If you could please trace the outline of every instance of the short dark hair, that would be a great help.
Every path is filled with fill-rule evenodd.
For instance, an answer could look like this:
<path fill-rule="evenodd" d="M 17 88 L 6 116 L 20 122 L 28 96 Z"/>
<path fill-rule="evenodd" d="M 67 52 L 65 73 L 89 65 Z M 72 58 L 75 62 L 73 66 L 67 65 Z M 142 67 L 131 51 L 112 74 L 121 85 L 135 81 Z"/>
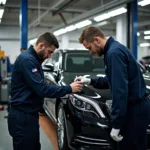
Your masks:
<path fill-rule="evenodd" d="M 38 38 L 36 42 L 36 46 L 37 45 L 41 42 L 43 42 L 48 46 L 54 45 L 56 48 L 59 48 L 59 44 L 57 39 L 53 34 L 49 32 L 44 32 L 46 33 L 41 34 Z"/>
<path fill-rule="evenodd" d="M 94 37 L 98 36 L 104 39 L 105 37 L 105 36 L 102 31 L 98 28 L 93 26 L 89 26 L 91 27 L 86 27 L 88 28 L 84 29 L 80 37 L 79 38 L 79 42 L 82 43 L 83 43 L 84 39 L 85 40 L 88 42 L 93 42 L 94 41 Z"/>

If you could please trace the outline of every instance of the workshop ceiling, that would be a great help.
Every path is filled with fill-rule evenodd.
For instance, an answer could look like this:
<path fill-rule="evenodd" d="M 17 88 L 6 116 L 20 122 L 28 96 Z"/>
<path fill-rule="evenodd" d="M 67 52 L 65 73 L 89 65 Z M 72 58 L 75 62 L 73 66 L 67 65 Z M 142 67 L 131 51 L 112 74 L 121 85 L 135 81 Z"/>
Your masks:
<path fill-rule="evenodd" d="M 113 9 L 113 8 L 122 6 L 126 7 L 125 3 L 130 0 L 28 0 L 28 29 L 36 27 L 51 29 L 49 30 L 59 29 L 60 27 L 64 27 L 73 23 L 74 23 L 87 19 L 91 19 L 91 17 L 93 17 L 103 12 L 109 9 L 109 8 Z M 7 0 L 5 5 L 5 9 L 0 26 L 19 26 L 20 3 L 20 1 L 22 0 Z M 138 30 L 142 32 L 145 30 L 150 30 L 150 5 L 148 5 L 143 7 L 139 6 L 138 7 L 138 17 L 139 25 Z M 100 28 L 105 28 L 105 30 L 116 30 L 116 21 L 114 16 L 113 18 L 106 20 L 111 23 L 111 27 L 109 23 L 102 27 Z"/>

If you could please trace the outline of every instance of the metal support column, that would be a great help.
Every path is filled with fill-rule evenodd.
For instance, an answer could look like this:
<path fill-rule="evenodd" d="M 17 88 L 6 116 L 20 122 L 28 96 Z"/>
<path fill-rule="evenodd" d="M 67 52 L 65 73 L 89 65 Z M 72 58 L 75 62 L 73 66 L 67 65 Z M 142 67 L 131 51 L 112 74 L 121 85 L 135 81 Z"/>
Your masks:
<path fill-rule="evenodd" d="M 137 4 L 137 0 L 133 0 L 132 2 L 128 3 L 127 4 L 127 46 L 128 46 L 131 51 L 132 49 L 133 54 L 137 60 L 137 46 L 138 48 L 137 44 L 138 44 L 137 38 L 138 22 L 138 17 L 137 6 L 138 8 Z"/>
<path fill-rule="evenodd" d="M 27 48 L 28 34 L 28 0 L 21 0 L 20 13 L 20 32 L 21 46 L 20 48 L 25 48 L 26 49 Z"/>

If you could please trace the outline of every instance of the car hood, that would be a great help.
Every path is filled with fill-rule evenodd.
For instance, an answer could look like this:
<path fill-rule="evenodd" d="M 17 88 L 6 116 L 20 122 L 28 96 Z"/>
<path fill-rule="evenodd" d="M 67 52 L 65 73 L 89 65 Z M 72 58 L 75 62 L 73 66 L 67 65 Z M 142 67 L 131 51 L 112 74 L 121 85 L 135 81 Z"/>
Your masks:
<path fill-rule="evenodd" d="M 92 99 L 96 101 L 100 101 L 98 100 L 103 101 L 105 102 L 106 101 L 102 99 L 104 98 L 98 93 L 93 90 L 94 89 L 89 88 L 89 86 L 85 86 L 87 85 L 83 86 L 82 91 L 79 93 L 77 93 L 78 95 L 86 97 Z"/>
<path fill-rule="evenodd" d="M 80 93 L 76 93 L 82 96 L 87 97 L 91 99 L 94 99 L 95 101 L 104 102 L 105 104 L 106 100 L 112 99 L 111 98 L 110 90 L 108 89 L 104 90 L 96 89 L 91 86 L 90 86 L 85 85 L 84 87 L 83 85 L 82 91 Z M 73 82 L 75 77 L 78 76 L 85 76 L 90 78 L 94 77 L 105 76 L 102 72 L 102 74 L 92 73 L 78 73 L 80 74 L 76 73 L 63 73 L 63 81 L 66 85 L 71 83 Z"/>
<path fill-rule="evenodd" d="M 63 72 L 62 74 L 64 83 L 69 84 L 73 82 L 74 82 L 75 77 L 78 76 L 84 76 L 90 78 L 95 77 L 98 76 L 96 77 L 101 76 L 105 76 L 103 72 L 101 73 L 93 73 L 89 72 L 85 73 L 86 72 L 82 73 L 77 73 Z"/>

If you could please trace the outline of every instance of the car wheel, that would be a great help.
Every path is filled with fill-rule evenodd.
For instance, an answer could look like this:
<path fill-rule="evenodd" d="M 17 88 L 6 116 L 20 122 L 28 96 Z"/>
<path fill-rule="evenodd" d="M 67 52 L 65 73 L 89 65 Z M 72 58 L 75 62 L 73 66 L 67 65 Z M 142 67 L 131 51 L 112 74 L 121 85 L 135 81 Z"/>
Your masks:
<path fill-rule="evenodd" d="M 66 131 L 65 120 L 65 114 L 63 108 L 63 103 L 60 103 L 57 110 L 57 137 L 59 150 L 69 150 L 68 146 L 67 137 Z"/>

